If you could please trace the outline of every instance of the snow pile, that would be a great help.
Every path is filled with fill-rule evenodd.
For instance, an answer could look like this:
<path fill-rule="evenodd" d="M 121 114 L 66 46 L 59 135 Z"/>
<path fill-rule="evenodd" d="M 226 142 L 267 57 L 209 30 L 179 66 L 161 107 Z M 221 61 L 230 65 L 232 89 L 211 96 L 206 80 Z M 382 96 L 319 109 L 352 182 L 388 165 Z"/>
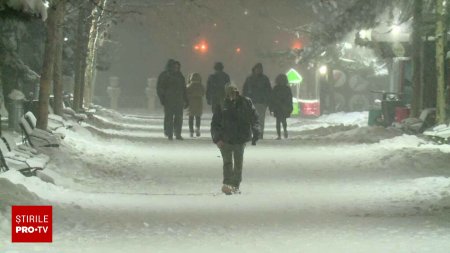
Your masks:
<path fill-rule="evenodd" d="M 399 130 L 394 128 L 374 127 L 359 127 L 355 125 L 334 125 L 336 126 L 321 127 L 310 130 L 305 130 L 300 132 L 298 136 L 294 137 L 294 139 L 306 140 L 310 141 L 319 142 L 325 142 L 334 144 L 339 143 L 376 143 L 382 140 L 396 137 L 400 136 L 404 133 Z"/>
<path fill-rule="evenodd" d="M 12 100 L 23 100 L 25 99 L 25 95 L 20 91 L 15 89 L 7 96 Z"/>
<path fill-rule="evenodd" d="M 10 219 L 11 221 L 11 205 L 37 205 L 42 203 L 42 201 L 36 194 L 31 192 L 23 185 L 18 182 L 12 182 L 8 177 L 16 178 L 23 177 L 19 172 L 10 170 L 10 171 L 0 174 L 0 190 L 1 194 L 0 207 L 0 238 L 6 240 L 0 243 L 6 242 L 9 237 L 11 226 Z M 38 181 L 40 179 L 34 178 Z M 21 181 L 20 179 L 15 181 Z"/>
<path fill-rule="evenodd" d="M 95 113 L 97 115 L 114 119 L 122 119 L 123 117 L 124 116 L 120 113 L 116 111 L 104 108 L 98 108 Z"/>
<path fill-rule="evenodd" d="M 317 122 L 332 124 L 357 125 L 361 127 L 363 126 L 367 126 L 368 122 L 368 111 L 363 111 L 365 112 L 341 112 L 325 115 L 323 115 L 316 119 Z"/>
<path fill-rule="evenodd" d="M 3 208 L 6 208 L 11 205 L 31 205 L 41 203 L 44 201 L 35 193 L 39 193 L 40 196 L 46 196 L 48 192 L 54 192 L 54 185 L 49 184 L 42 181 L 36 177 L 25 177 L 18 171 L 11 170 L 4 173 L 0 174 L 0 192 L 2 192 L 2 197 L 1 202 L 2 212 L 7 211 Z M 46 186 L 51 185 L 52 187 Z"/>
<path fill-rule="evenodd" d="M 6 3 L 7 6 L 15 10 L 20 11 L 31 14 L 40 16 L 44 22 L 47 18 L 47 13 L 48 3 L 47 1 L 37 0 L 7 0 Z"/>
<path fill-rule="evenodd" d="M 413 187 L 415 187 L 414 194 L 419 197 L 424 198 L 421 201 L 422 205 L 421 209 L 427 209 L 431 211 L 450 211 L 450 177 L 426 177 L 424 178 L 418 178 L 413 181 Z M 424 203 L 429 199 L 437 199 L 428 205 Z"/>
<path fill-rule="evenodd" d="M 375 143 L 381 140 L 388 139 L 399 136 L 403 134 L 403 132 L 399 130 L 394 128 L 374 127 L 360 127 L 358 128 L 352 129 L 344 132 L 336 133 L 327 136 L 329 140 L 336 142 L 364 143 Z"/>

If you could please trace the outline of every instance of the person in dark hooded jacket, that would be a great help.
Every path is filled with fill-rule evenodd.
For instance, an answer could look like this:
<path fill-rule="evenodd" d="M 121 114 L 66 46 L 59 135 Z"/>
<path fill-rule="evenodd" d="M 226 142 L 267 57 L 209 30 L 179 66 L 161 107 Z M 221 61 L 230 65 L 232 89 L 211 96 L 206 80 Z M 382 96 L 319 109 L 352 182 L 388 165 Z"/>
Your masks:
<path fill-rule="evenodd" d="M 263 72 L 263 67 L 261 63 L 257 63 L 252 69 L 252 73 L 246 80 L 243 87 L 243 95 L 251 99 L 254 104 L 259 116 L 260 128 L 260 139 L 263 139 L 264 129 L 265 116 L 267 108 L 270 103 L 271 89 L 271 85 L 269 80 L 267 76 Z"/>
<path fill-rule="evenodd" d="M 225 85 L 230 83 L 230 78 L 228 74 L 223 71 L 224 67 L 221 62 L 216 62 L 214 66 L 215 73 L 209 76 L 207 82 L 206 97 L 208 105 L 211 105 L 212 112 L 218 104 L 222 103 L 225 97 Z"/>
<path fill-rule="evenodd" d="M 172 59 L 167 62 L 166 68 L 159 76 L 157 82 L 157 94 L 161 103 L 164 107 L 164 133 L 171 141 L 175 132 L 176 139 L 183 140 L 181 135 L 183 116 L 183 110 L 188 104 L 187 100 L 185 79 L 180 70 L 180 63 Z"/>
<path fill-rule="evenodd" d="M 235 193 L 239 193 L 239 187 L 242 180 L 243 156 L 246 143 L 251 140 L 254 146 L 259 137 L 259 123 L 257 113 L 250 99 L 240 95 L 236 86 L 230 84 L 226 86 L 225 91 L 226 97 L 222 105 L 217 105 L 214 111 L 211 126 L 211 133 L 213 141 L 218 147 L 221 152 L 223 160 L 223 181 L 222 192 L 228 195 Z"/>
<path fill-rule="evenodd" d="M 286 118 L 290 117 L 293 110 L 292 99 L 292 92 L 288 84 L 288 79 L 285 74 L 281 74 L 276 77 L 275 81 L 275 85 L 272 91 L 271 98 L 271 103 L 269 107 L 271 113 L 273 113 L 276 118 L 276 128 L 278 137 L 277 138 L 278 140 L 281 139 L 281 123 L 283 126 L 284 134 L 284 138 L 288 138 L 287 125 Z"/>

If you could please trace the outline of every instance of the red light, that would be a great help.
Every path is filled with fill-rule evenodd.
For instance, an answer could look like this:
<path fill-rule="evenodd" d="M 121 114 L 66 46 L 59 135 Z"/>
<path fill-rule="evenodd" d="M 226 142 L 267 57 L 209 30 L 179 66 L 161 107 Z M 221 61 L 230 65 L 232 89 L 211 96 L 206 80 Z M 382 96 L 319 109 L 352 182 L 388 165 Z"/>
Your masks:
<path fill-rule="evenodd" d="M 194 46 L 194 50 L 196 51 L 200 51 L 198 52 L 204 53 L 208 51 L 208 45 L 205 41 L 201 41 L 201 42 L 195 45 Z"/>
<path fill-rule="evenodd" d="M 292 49 L 301 49 L 303 47 L 301 42 L 299 41 L 295 41 L 292 46 Z"/>

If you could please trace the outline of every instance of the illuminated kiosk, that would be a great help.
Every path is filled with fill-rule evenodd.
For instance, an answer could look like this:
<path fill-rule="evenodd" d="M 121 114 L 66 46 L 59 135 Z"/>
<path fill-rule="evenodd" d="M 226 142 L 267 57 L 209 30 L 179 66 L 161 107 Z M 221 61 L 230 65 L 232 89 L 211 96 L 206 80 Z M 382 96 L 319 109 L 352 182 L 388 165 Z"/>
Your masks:
<path fill-rule="evenodd" d="M 302 83 L 303 79 L 303 78 L 295 69 L 291 68 L 286 74 L 290 85 L 292 88 L 292 86 L 296 86 L 296 97 L 293 97 L 293 110 L 291 114 L 293 116 L 297 116 L 300 114 L 299 105 L 300 84 Z"/>
<path fill-rule="evenodd" d="M 293 99 L 293 109 L 292 116 L 320 116 L 320 103 L 318 99 L 300 99 L 300 86 L 303 81 L 303 77 L 295 69 L 291 68 L 286 74 L 291 87 L 294 86 L 296 87 L 296 95 Z"/>

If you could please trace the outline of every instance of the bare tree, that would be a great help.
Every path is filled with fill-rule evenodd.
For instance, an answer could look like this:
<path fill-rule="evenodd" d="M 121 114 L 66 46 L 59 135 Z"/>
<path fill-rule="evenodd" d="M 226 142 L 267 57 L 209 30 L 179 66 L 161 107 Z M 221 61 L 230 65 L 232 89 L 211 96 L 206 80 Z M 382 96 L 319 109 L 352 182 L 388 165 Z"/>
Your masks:
<path fill-rule="evenodd" d="M 92 102 L 94 91 L 95 76 L 96 72 L 95 65 L 96 67 L 97 50 L 99 43 L 99 37 L 104 27 L 103 24 L 108 21 L 105 21 L 106 15 L 110 8 L 108 8 L 110 1 L 106 0 L 101 0 L 99 5 L 95 8 L 92 13 L 93 18 L 89 33 L 88 52 L 86 59 L 85 81 L 84 100 L 86 106 L 88 107 Z"/>
<path fill-rule="evenodd" d="M 445 87 L 445 46 L 447 41 L 446 37 L 447 29 L 447 13 L 445 4 L 445 0 L 436 0 L 436 59 L 437 90 L 436 107 L 436 120 L 438 124 L 443 124 L 446 120 L 446 110 Z"/>
<path fill-rule="evenodd" d="M 56 34 L 55 43 L 56 43 L 54 67 L 53 82 L 54 103 L 53 107 L 54 113 L 58 115 L 62 115 L 63 101 L 62 73 L 63 42 L 64 40 L 63 32 L 64 20 L 65 4 L 65 0 L 60 0 L 60 3 L 56 7 Z"/>
<path fill-rule="evenodd" d="M 90 12 L 94 6 L 89 1 L 85 1 L 83 5 L 80 5 L 78 12 L 77 26 L 76 39 L 76 43 L 74 65 L 75 70 L 74 83 L 74 93 L 73 109 L 76 111 L 80 111 L 83 106 L 83 94 L 85 78 L 86 54 L 88 40 L 88 36 L 86 35 L 87 27 L 90 26 L 91 18 Z"/>
<path fill-rule="evenodd" d="M 412 43 L 413 77 L 413 93 L 411 107 L 411 117 L 418 117 L 421 109 L 423 108 L 422 101 L 423 103 L 422 96 L 422 67 L 421 68 L 422 63 L 421 58 L 422 60 L 423 43 L 422 39 L 423 19 L 422 6 L 423 8 L 423 0 L 414 0 L 413 26 Z"/>
<path fill-rule="evenodd" d="M 47 22 L 47 33 L 45 45 L 45 50 L 43 62 L 43 67 L 40 81 L 39 102 L 39 113 L 37 123 L 37 127 L 41 129 L 47 129 L 48 121 L 48 111 L 49 101 L 50 87 L 53 75 L 53 69 L 55 56 L 56 44 L 56 24 L 57 26 L 56 18 L 57 14 L 56 10 L 53 5 L 49 10 Z M 60 3 L 58 1 L 57 5 Z"/>

